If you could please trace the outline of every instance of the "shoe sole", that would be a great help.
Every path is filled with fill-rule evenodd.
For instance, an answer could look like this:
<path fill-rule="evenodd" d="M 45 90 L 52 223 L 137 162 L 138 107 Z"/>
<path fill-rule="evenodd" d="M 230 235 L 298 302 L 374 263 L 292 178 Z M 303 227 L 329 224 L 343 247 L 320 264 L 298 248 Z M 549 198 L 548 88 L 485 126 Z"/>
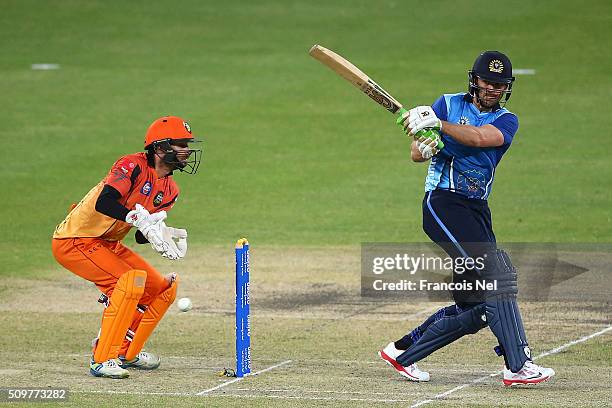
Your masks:
<path fill-rule="evenodd" d="M 154 370 L 158 368 L 159 368 L 160 364 L 157 365 L 152 367 L 143 366 L 131 365 L 125 366 L 123 367 L 127 369 L 131 368 L 141 370 Z"/>
<path fill-rule="evenodd" d="M 552 378 L 552 376 L 551 376 L 540 379 L 534 380 L 508 380 L 504 379 L 503 382 L 504 386 L 508 387 L 524 385 L 535 385 L 540 383 L 545 382 Z"/>
<path fill-rule="evenodd" d="M 411 381 L 416 382 L 426 382 L 426 380 L 422 380 L 416 377 L 412 376 L 404 370 L 404 367 L 402 366 L 389 356 L 381 350 L 378 353 L 380 358 L 392 367 L 401 375 Z"/>
<path fill-rule="evenodd" d="M 130 364 L 124 363 L 123 362 L 122 367 L 126 369 L 132 368 L 142 370 L 153 370 L 159 368 L 160 364 L 161 364 L 161 360 L 159 360 L 155 366 L 150 366 L 144 365 L 140 366 L 136 364 Z"/>
<path fill-rule="evenodd" d="M 112 375 L 102 374 L 94 370 L 90 369 L 90 374 L 95 377 L 102 378 L 121 379 L 127 378 L 129 377 L 129 373 L 119 374 L 121 375 Z"/>

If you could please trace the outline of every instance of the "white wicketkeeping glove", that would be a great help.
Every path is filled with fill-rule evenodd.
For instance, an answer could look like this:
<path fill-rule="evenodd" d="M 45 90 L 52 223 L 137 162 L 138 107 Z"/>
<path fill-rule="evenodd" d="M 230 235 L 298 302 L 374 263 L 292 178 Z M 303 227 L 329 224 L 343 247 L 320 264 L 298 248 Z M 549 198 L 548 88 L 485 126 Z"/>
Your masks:
<path fill-rule="evenodd" d="M 162 234 L 161 225 L 167 216 L 166 212 L 162 211 L 152 214 L 140 204 L 136 204 L 135 209 L 128 213 L 125 221 L 138 229 L 150 243 L 154 250 L 163 255 L 169 250 L 169 246 L 164 240 Z"/>
<path fill-rule="evenodd" d="M 187 231 L 184 229 L 169 227 L 162 221 L 161 224 L 161 231 L 164 242 L 168 245 L 169 249 L 163 256 L 171 260 L 182 259 L 186 255 L 187 249 Z"/>
<path fill-rule="evenodd" d="M 442 127 L 442 123 L 430 106 L 418 106 L 402 114 L 400 121 L 406 133 L 413 136 L 419 131 L 424 129 L 431 128 L 441 131 Z"/>
<path fill-rule="evenodd" d="M 438 145 L 440 137 L 436 135 L 436 138 L 432 138 L 424 136 L 421 136 L 414 139 L 417 144 L 418 149 L 424 159 L 429 159 L 435 155 L 439 152 Z"/>

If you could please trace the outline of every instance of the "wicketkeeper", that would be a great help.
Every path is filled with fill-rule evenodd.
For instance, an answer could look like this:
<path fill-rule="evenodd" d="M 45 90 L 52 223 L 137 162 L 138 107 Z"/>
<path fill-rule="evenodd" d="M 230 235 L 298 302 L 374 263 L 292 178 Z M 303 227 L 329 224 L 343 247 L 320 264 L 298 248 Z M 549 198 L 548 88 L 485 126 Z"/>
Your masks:
<path fill-rule="evenodd" d="M 379 354 L 403 376 L 412 381 L 429 381 L 429 374 L 418 369 L 415 363 L 437 350 L 468 334 L 474 334 L 488 325 L 500 344 L 494 350 L 504 358 L 503 384 L 507 385 L 540 383 L 554 376 L 554 370 L 533 364 L 517 301 L 517 273 L 508 255 L 497 247 L 487 200 L 490 195 L 497 165 L 509 147 L 518 128 L 518 117 L 503 107 L 510 97 L 514 80 L 511 62 L 507 56 L 497 51 L 487 51 L 479 55 L 469 73 L 468 93 L 444 94 L 431 106 L 419 106 L 405 113 L 402 118 L 405 131 L 415 137 L 411 150 L 412 159 L 417 162 L 430 161 L 425 184 L 426 193 L 423 202 L 423 226 L 425 233 L 454 259 L 462 258 L 485 259 L 484 268 L 475 268 L 461 275 L 454 274 L 453 279 L 473 283 L 478 279 L 497 284 L 496 289 L 482 293 L 453 291 L 455 304 L 440 309 L 419 326 L 398 340 L 387 345 Z M 418 131 L 432 128 L 440 131 L 445 148 L 438 150 L 439 138 L 416 137 Z"/>
<path fill-rule="evenodd" d="M 174 274 L 163 276 L 140 256 L 120 243 L 133 226 L 137 229 L 135 237 L 138 243 L 150 243 L 154 250 L 167 259 L 176 260 L 183 258 L 187 250 L 187 230 L 165 226 L 166 213 L 174 206 L 180 191 L 172 176 L 175 170 L 192 174 L 196 173 L 201 159 L 201 149 L 190 149 L 189 143 L 199 142 L 192 135 L 190 125 L 179 117 L 167 116 L 156 120 L 147 130 L 144 143 L 146 152 L 127 155 L 117 160 L 106 177 L 90 190 L 57 227 L 53 235 L 52 250 L 57 261 L 66 268 L 81 277 L 96 284 L 102 293 L 100 302 L 105 304 L 100 331 L 93 343 L 93 353 L 89 372 L 96 377 L 125 378 L 129 375 L 125 368 L 154 369 L 160 366 L 160 357 L 142 350 L 145 343 L 175 298 L 179 278 Z"/>

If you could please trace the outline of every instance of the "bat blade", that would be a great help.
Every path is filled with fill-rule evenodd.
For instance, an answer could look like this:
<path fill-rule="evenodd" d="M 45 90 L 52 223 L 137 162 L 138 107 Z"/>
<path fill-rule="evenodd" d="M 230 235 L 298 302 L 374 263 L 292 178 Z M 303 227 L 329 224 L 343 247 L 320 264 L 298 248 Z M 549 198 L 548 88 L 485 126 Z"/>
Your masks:
<path fill-rule="evenodd" d="M 366 74 L 350 62 L 338 54 L 320 45 L 315 45 L 310 49 L 309 54 L 314 58 L 331 69 L 358 88 L 376 102 L 392 113 L 398 113 L 404 106 L 399 102 Z"/>

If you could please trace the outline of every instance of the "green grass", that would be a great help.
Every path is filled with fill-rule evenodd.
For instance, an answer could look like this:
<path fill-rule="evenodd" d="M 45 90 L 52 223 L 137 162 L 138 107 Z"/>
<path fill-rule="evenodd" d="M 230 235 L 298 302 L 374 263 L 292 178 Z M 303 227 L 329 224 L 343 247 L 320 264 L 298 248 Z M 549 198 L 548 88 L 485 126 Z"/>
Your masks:
<path fill-rule="evenodd" d="M 363 241 L 425 241 L 419 224 L 425 166 L 409 162 L 409 140 L 393 125 L 393 118 L 307 54 L 310 45 L 318 42 L 345 55 L 408 105 L 431 103 L 440 93 L 462 91 L 466 86 L 466 71 L 482 49 L 500 49 L 511 55 L 515 68 L 535 68 L 536 76 L 519 76 L 509 108 L 518 114 L 521 126 L 515 142 L 500 166 L 491 200 L 497 236 L 501 241 L 610 241 L 612 237 L 611 192 L 606 182 L 612 139 L 606 136 L 610 124 L 601 107 L 612 91 L 609 54 L 601 51 L 602 42 L 612 34 L 610 2 L 511 1 L 485 7 L 479 2 L 394 2 L 273 1 L 241 2 L 63 2 L 5 1 L 0 19 L 0 83 L 3 95 L 3 125 L 0 130 L 4 151 L 0 167 L 4 199 L 0 243 L 3 259 L 0 274 L 38 275 L 53 263 L 49 248 L 50 235 L 70 204 L 80 199 L 105 173 L 118 156 L 140 150 L 147 125 L 161 114 L 177 114 L 189 119 L 195 133 L 206 140 L 203 166 L 197 176 L 177 175 L 182 197 L 170 216 L 171 223 L 189 227 L 192 242 L 227 245 L 243 234 L 259 245 L 353 245 Z M 61 63 L 60 71 L 30 71 L 31 63 Z"/>

